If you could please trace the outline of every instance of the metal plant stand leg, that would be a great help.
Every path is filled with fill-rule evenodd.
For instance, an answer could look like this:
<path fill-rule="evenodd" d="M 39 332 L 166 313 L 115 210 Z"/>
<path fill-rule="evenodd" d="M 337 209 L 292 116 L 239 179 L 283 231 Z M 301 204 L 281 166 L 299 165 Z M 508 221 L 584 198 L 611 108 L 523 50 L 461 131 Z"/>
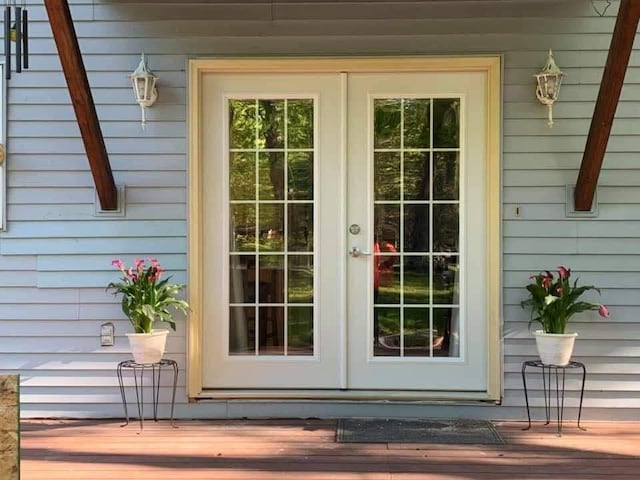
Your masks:
<path fill-rule="evenodd" d="M 549 368 L 547 372 L 547 377 L 545 377 L 545 367 L 543 364 L 542 368 L 543 390 L 544 395 L 545 407 L 545 413 L 546 421 L 545 425 L 548 425 L 550 422 L 550 418 L 551 414 L 550 410 L 551 402 L 551 391 L 550 387 L 551 383 L 551 369 Z"/>
<path fill-rule="evenodd" d="M 172 394 L 171 408 L 170 417 L 170 421 L 173 428 L 178 428 L 174 423 L 174 414 L 175 398 L 177 386 L 178 374 L 178 366 L 176 362 L 173 362 L 172 365 L 174 373 L 173 387 Z M 584 389 L 584 381 L 583 383 L 583 391 Z"/>
<path fill-rule="evenodd" d="M 119 362 L 117 369 L 117 374 L 122 400 L 125 416 L 126 421 L 121 427 L 127 426 L 129 423 L 129 418 L 126 399 L 123 380 L 122 373 L 122 362 Z"/>
<path fill-rule="evenodd" d="M 586 367 L 583 363 L 579 363 L 578 367 L 582 369 L 582 377 L 581 390 L 579 406 L 578 415 L 577 425 L 580 430 L 586 431 L 588 430 L 580 425 L 582 408 L 583 403 L 584 393 L 586 378 Z"/>
<path fill-rule="evenodd" d="M 136 399 L 140 424 L 140 428 L 143 429 L 144 412 L 144 408 L 143 404 L 144 400 L 143 393 L 143 384 L 144 366 L 140 366 L 140 386 L 138 386 L 138 381 L 136 375 L 136 368 L 133 369 L 133 374 L 135 385 Z"/>
<path fill-rule="evenodd" d="M 546 421 L 545 425 L 549 425 L 551 420 L 552 396 L 552 369 L 555 376 L 555 401 L 557 428 L 557 435 L 562 437 L 566 380 L 566 370 L 571 369 L 578 368 L 582 370 L 582 378 L 577 423 L 579 430 L 587 431 L 580 424 L 586 377 L 586 368 L 583 363 L 573 361 L 563 366 L 545 364 L 539 361 L 524 361 L 521 370 L 527 412 L 528 426 L 522 430 L 527 430 L 531 428 L 531 418 L 526 379 L 526 371 L 527 367 L 540 368 L 542 373 L 543 393 L 545 416 Z"/>
<path fill-rule="evenodd" d="M 526 377 L 525 373 L 527 365 L 526 361 L 522 364 L 521 371 L 523 384 L 525 397 L 526 406 L 528 421 L 528 425 L 527 427 L 522 429 L 523 431 L 525 430 L 529 430 L 531 427 L 531 419 L 529 403 L 528 396 L 528 391 L 526 381 Z"/>
<path fill-rule="evenodd" d="M 171 414 L 170 418 L 172 427 L 177 428 L 174 424 L 174 411 L 177 386 L 177 382 L 179 370 L 177 362 L 163 358 L 161 361 L 151 364 L 139 364 L 132 360 L 123 361 L 118 364 L 117 373 L 122 400 L 126 421 L 122 426 L 129 425 L 129 419 L 126 395 L 123 376 L 123 369 L 131 369 L 133 373 L 137 408 L 141 431 L 144 425 L 144 378 L 145 370 L 150 370 L 152 384 L 151 399 L 153 411 L 153 420 L 158 423 L 158 415 L 162 367 L 171 367 L 174 373 L 172 385 L 171 408 Z"/>

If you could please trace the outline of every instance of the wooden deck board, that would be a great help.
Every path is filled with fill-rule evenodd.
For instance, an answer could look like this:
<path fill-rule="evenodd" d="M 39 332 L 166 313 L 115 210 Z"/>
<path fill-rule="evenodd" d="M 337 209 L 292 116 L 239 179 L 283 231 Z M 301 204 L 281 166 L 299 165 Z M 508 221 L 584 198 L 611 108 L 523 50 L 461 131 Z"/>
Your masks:
<path fill-rule="evenodd" d="M 393 480 L 550 479 L 569 480 L 606 478 L 637 479 L 640 468 L 640 423 L 587 423 L 588 432 L 579 431 L 571 422 L 566 424 L 563 437 L 555 436 L 555 426 L 536 423 L 530 431 L 523 431 L 524 423 L 496 423 L 506 445 L 371 444 L 339 444 L 335 442 L 335 421 L 319 420 L 279 420 L 179 421 L 173 429 L 168 422 L 146 422 L 144 430 L 140 432 L 137 422 L 121 429 L 119 421 L 43 421 L 23 421 L 22 444 L 22 480 L 90 480 L 136 479 L 227 480 L 248 479 L 261 480 L 284 479 L 317 480 Z"/>

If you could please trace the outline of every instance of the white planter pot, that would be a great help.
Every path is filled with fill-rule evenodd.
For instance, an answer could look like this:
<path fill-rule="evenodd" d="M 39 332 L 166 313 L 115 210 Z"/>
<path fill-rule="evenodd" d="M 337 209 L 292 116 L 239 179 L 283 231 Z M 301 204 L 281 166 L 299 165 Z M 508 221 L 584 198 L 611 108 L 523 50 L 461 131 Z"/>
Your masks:
<path fill-rule="evenodd" d="M 538 352 L 541 361 L 545 364 L 564 366 L 568 364 L 572 354 L 577 333 L 554 334 L 546 333 L 542 330 L 538 330 L 534 332 Z"/>
<path fill-rule="evenodd" d="M 133 357 L 136 363 L 145 364 L 155 363 L 159 362 L 164 354 L 168 330 L 153 330 L 152 333 L 127 333 Z"/>

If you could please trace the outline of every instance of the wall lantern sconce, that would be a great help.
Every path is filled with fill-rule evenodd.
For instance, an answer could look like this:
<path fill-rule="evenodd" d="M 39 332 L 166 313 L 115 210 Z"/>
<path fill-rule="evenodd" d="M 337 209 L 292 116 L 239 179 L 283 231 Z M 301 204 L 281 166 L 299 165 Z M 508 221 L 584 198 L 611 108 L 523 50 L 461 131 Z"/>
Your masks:
<path fill-rule="evenodd" d="M 142 113 L 142 128 L 144 129 L 146 125 L 145 109 L 152 106 L 156 101 L 158 96 L 157 83 L 158 77 L 149 70 L 144 54 L 142 54 L 140 63 L 134 72 L 130 76 L 135 95 L 136 102 L 140 105 Z"/>
<path fill-rule="evenodd" d="M 548 125 L 551 129 L 553 125 L 553 116 L 552 109 L 554 103 L 558 98 L 561 85 L 564 74 L 559 68 L 555 62 L 550 48 L 548 59 L 541 72 L 535 75 L 537 83 L 536 90 L 536 96 L 540 102 L 548 107 Z"/>

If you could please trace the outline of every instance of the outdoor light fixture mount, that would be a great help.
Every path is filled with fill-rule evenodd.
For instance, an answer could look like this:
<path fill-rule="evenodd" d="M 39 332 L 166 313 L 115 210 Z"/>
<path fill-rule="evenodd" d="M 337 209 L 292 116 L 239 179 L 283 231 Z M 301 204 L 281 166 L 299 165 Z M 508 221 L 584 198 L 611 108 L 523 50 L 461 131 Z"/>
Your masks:
<path fill-rule="evenodd" d="M 130 75 L 130 77 L 134 91 L 136 102 L 141 106 L 142 120 L 142 128 L 144 129 L 146 125 L 146 120 L 145 109 L 152 106 L 156 101 L 158 97 L 157 83 L 158 77 L 149 70 L 144 53 L 141 56 L 140 63 L 134 72 Z"/>
<path fill-rule="evenodd" d="M 552 52 L 550 48 L 547 61 L 542 70 L 539 74 L 534 75 L 537 83 L 536 88 L 536 96 L 540 102 L 548 107 L 548 125 L 551 129 L 554 124 L 552 108 L 554 103 L 558 98 L 561 85 L 564 74 L 556 64 Z"/>

